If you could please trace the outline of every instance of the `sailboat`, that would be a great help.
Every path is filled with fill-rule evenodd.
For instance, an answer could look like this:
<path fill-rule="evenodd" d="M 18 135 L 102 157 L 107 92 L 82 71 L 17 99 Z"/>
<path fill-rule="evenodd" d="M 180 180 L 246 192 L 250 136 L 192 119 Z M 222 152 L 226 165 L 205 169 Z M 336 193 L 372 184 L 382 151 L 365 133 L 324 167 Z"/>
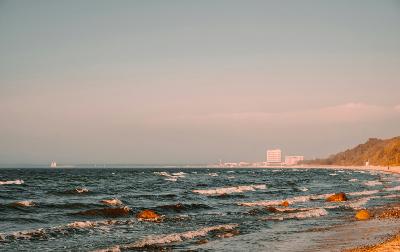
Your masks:
<path fill-rule="evenodd" d="M 57 163 L 54 161 L 52 161 L 50 165 L 51 168 L 56 168 L 57 167 Z"/>

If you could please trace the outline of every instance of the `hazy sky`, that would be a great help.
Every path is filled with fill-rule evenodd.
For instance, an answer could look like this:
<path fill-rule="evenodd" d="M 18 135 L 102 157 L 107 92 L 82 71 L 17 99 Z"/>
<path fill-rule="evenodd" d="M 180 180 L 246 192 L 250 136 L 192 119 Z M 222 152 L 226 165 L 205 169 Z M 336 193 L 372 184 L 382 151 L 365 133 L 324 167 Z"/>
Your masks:
<path fill-rule="evenodd" d="M 392 0 L 278 1 L 183 1 L 0 1 L 0 163 L 45 163 L 54 159 L 61 163 L 79 162 L 140 163 L 196 163 L 215 162 L 219 159 L 234 161 L 256 161 L 265 159 L 265 149 L 279 147 L 287 154 L 303 154 L 309 158 L 328 155 L 366 140 L 370 137 L 389 137 L 400 135 L 400 1 Z"/>

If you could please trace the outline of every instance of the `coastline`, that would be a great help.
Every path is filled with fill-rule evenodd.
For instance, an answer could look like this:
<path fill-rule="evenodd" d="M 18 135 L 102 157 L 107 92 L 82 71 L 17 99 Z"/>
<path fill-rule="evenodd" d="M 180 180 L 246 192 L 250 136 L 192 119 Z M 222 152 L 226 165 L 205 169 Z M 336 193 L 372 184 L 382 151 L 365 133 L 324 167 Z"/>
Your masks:
<path fill-rule="evenodd" d="M 387 167 L 381 166 L 350 166 L 328 165 L 297 165 L 293 166 L 276 166 L 258 167 L 256 168 L 278 169 L 319 169 L 342 170 L 352 170 L 375 171 L 380 172 L 400 174 L 400 166 Z M 374 244 L 370 245 L 366 245 L 358 247 L 347 248 L 342 250 L 342 252 L 389 252 L 400 251 L 400 231 L 396 231 L 395 234 L 391 235 L 380 241 Z M 387 206 L 389 210 L 394 208 L 393 207 Z"/>
<path fill-rule="evenodd" d="M 232 169 L 239 169 L 243 168 L 244 169 L 248 168 L 263 169 L 323 169 L 338 170 L 342 169 L 351 170 L 376 171 L 392 173 L 400 173 L 400 166 L 387 166 L 352 166 L 330 165 L 290 165 L 292 166 L 285 165 L 279 166 L 281 165 L 267 166 L 243 166 L 231 167 L 211 166 L 209 165 L 205 167 L 207 168 L 211 168 Z M 184 167 L 175 167 L 178 168 L 192 168 L 188 166 Z"/>

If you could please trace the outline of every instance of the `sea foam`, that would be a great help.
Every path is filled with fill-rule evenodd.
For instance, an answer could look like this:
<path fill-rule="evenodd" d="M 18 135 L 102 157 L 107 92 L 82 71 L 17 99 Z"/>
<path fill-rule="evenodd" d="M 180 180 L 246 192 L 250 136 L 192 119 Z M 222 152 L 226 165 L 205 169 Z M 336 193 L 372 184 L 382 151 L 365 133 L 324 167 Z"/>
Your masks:
<path fill-rule="evenodd" d="M 17 185 L 24 184 L 24 181 L 19 179 L 11 181 L 0 181 L 0 185 L 6 185 L 15 184 Z"/>
<path fill-rule="evenodd" d="M 116 246 L 104 249 L 96 250 L 94 252 L 107 252 L 111 251 L 114 252 L 123 250 L 136 249 L 145 248 L 143 247 L 162 245 L 189 240 L 198 237 L 202 237 L 206 236 L 210 232 L 220 230 L 232 230 L 239 226 L 236 224 L 229 224 L 225 225 L 220 225 L 202 228 L 197 230 L 184 232 L 180 233 L 174 233 L 163 235 L 159 235 L 149 236 L 141 240 L 139 240 L 133 243 L 122 245 L 116 245 Z"/>
<path fill-rule="evenodd" d="M 243 185 L 245 186 L 225 187 L 212 189 L 198 190 L 193 190 L 194 193 L 197 193 L 203 195 L 212 196 L 230 194 L 237 193 L 241 193 L 247 191 L 254 191 L 257 189 L 266 189 L 266 185 Z"/>
<path fill-rule="evenodd" d="M 276 220 L 295 219 L 303 219 L 317 217 L 328 215 L 328 212 L 323 208 L 316 208 L 314 209 L 292 213 L 287 214 L 278 216 L 270 216 L 262 218 L 262 220 Z"/>
<path fill-rule="evenodd" d="M 367 186 L 373 186 L 382 185 L 382 182 L 378 181 L 369 181 L 362 183 Z"/>

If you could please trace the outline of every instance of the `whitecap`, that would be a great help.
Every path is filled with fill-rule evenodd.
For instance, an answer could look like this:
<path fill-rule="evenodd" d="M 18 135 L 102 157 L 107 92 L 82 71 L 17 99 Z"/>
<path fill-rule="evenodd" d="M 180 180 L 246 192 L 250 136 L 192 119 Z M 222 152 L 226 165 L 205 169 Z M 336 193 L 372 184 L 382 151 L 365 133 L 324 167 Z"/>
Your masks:
<path fill-rule="evenodd" d="M 276 220 L 295 219 L 304 219 L 308 218 L 319 217 L 323 216 L 328 215 L 328 212 L 323 208 L 316 208 L 310 210 L 302 211 L 294 213 L 290 213 L 285 215 L 275 216 L 271 216 L 263 218 L 261 219 L 264 220 Z"/>
<path fill-rule="evenodd" d="M 359 180 L 358 179 L 354 178 L 347 181 L 351 182 L 355 182 Z"/>
<path fill-rule="evenodd" d="M 399 198 L 400 196 L 400 195 L 394 194 L 390 194 L 392 195 L 387 195 L 381 197 L 383 198 Z"/>
<path fill-rule="evenodd" d="M 308 188 L 304 187 L 301 187 L 297 189 L 299 189 L 299 190 L 304 192 L 308 191 Z"/>
<path fill-rule="evenodd" d="M 102 249 L 94 251 L 96 252 L 110 252 L 110 251 L 114 252 L 128 249 L 136 249 L 145 247 L 149 246 L 170 244 L 171 243 L 180 242 L 198 237 L 202 237 L 206 236 L 210 232 L 220 230 L 232 230 L 239 226 L 236 224 L 228 224 L 226 225 L 222 225 L 207 227 L 192 231 L 188 231 L 180 233 L 174 233 L 162 235 L 157 235 L 149 236 L 143 239 L 137 241 L 133 243 L 122 245 L 117 245 L 110 248 Z"/>
<path fill-rule="evenodd" d="M 90 191 L 86 188 L 76 188 L 74 191 L 79 194 L 84 193 L 86 193 Z"/>
<path fill-rule="evenodd" d="M 332 176 L 337 176 L 339 174 L 334 173 L 332 173 L 328 175 Z"/>
<path fill-rule="evenodd" d="M 171 174 L 167 172 L 155 172 L 153 173 L 161 176 L 168 177 L 164 180 L 171 181 L 175 181 L 173 182 L 177 181 L 178 178 L 184 178 L 186 173 L 182 172 L 179 172 Z"/>
<path fill-rule="evenodd" d="M 20 201 L 12 203 L 12 206 L 25 207 L 31 207 L 35 206 L 34 202 L 30 200 L 31 201 Z"/>
<path fill-rule="evenodd" d="M 120 205 L 124 204 L 118 199 L 114 198 L 113 199 L 109 199 L 101 200 L 100 202 L 107 205 L 114 206 Z"/>
<path fill-rule="evenodd" d="M 211 196 L 216 195 L 222 195 L 226 194 L 239 193 L 247 191 L 254 191 L 257 189 L 266 189 L 266 185 L 243 185 L 245 186 L 225 187 L 212 189 L 198 190 L 193 190 L 194 193 Z"/>
<path fill-rule="evenodd" d="M 281 203 L 285 201 L 286 201 L 290 204 L 306 202 L 312 200 L 324 199 L 332 195 L 333 194 L 323 194 L 319 195 L 311 195 L 299 196 L 283 199 L 266 201 L 246 202 L 236 203 L 239 204 L 237 205 L 250 207 L 255 206 L 275 206 L 283 204 Z"/>
<path fill-rule="evenodd" d="M 367 186 L 373 186 L 382 185 L 382 182 L 378 181 L 369 181 L 362 183 Z"/>
<path fill-rule="evenodd" d="M 357 210 L 361 209 L 364 205 L 368 203 L 370 199 L 374 198 L 376 197 L 364 197 L 366 198 L 362 198 L 355 200 L 349 201 L 344 204 L 345 207 L 353 208 L 353 209 Z"/>
<path fill-rule="evenodd" d="M 185 177 L 186 173 L 182 172 L 178 172 L 176 173 L 172 173 L 172 175 L 176 177 L 183 178 Z"/>
<path fill-rule="evenodd" d="M 220 176 L 216 173 L 209 173 L 208 175 L 212 177 L 215 177 Z"/>
<path fill-rule="evenodd" d="M 14 184 L 19 185 L 24 183 L 24 181 L 19 179 L 11 181 L 0 181 L 0 185 L 7 185 Z"/>
<path fill-rule="evenodd" d="M 388 191 L 400 191 L 400 186 L 396 186 L 394 187 L 386 188 L 383 190 Z"/>
<path fill-rule="evenodd" d="M 352 192 L 348 193 L 348 195 L 355 196 L 370 195 L 371 195 L 379 193 L 379 190 L 369 190 L 371 191 L 366 191 Z"/>

